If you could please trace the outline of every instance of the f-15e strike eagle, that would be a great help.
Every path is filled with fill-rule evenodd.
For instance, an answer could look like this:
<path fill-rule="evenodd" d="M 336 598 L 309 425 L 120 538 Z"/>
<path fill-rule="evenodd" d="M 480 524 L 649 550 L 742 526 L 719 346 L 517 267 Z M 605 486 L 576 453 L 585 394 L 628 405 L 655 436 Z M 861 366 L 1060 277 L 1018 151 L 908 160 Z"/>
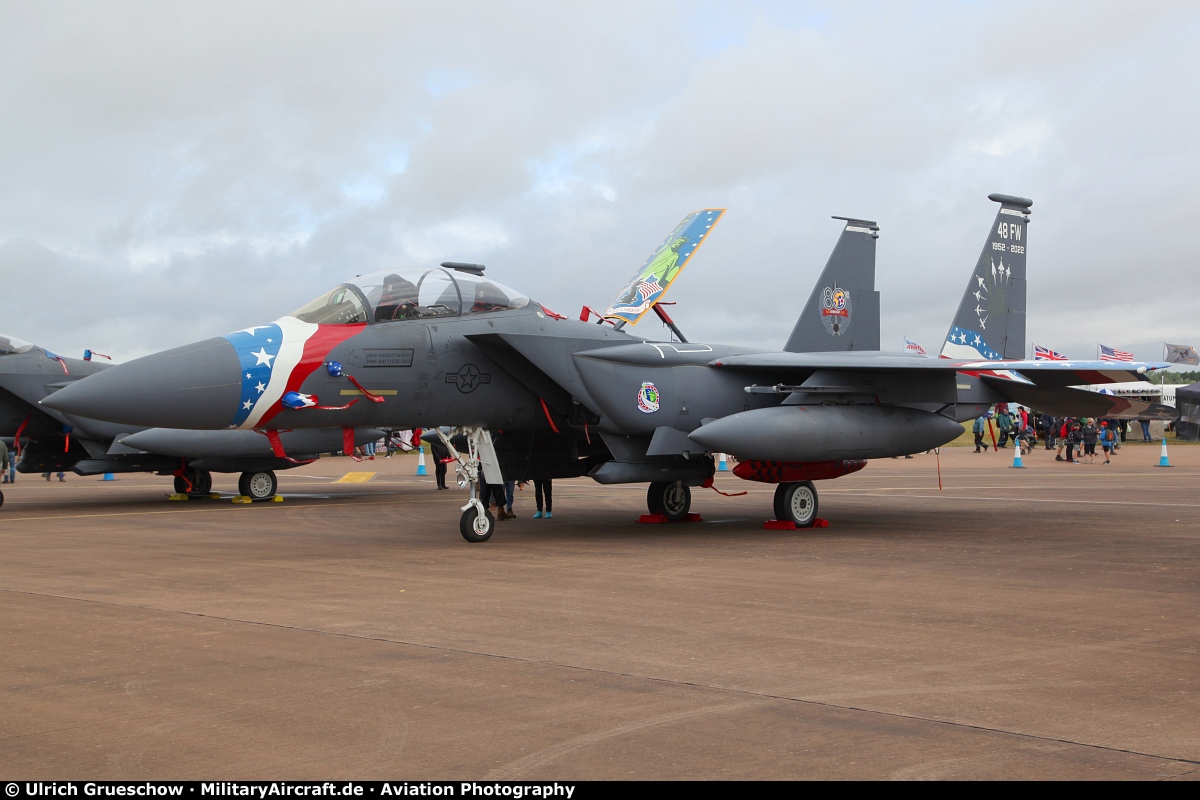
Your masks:
<path fill-rule="evenodd" d="M 1024 361 L 1025 261 L 1031 200 L 991 194 L 1000 207 L 939 359 L 879 351 L 878 295 L 873 289 L 876 225 L 848 218 L 829 262 L 783 351 L 678 341 L 647 341 L 623 329 L 654 307 L 713 228 L 723 209 L 706 209 L 689 214 L 637 272 L 599 323 L 565 319 L 487 276 L 481 265 L 446 262 L 439 267 L 381 272 L 349 280 L 276 321 L 115 366 L 56 392 L 42 403 L 63 412 L 118 422 L 172 428 L 276 432 L 323 428 L 452 426 L 468 440 L 463 452 L 451 448 L 471 486 L 471 499 L 463 506 L 459 530 L 468 541 L 481 542 L 491 537 L 495 521 L 474 490 L 480 474 L 488 481 L 589 476 L 601 483 L 649 483 L 647 508 L 674 521 L 689 514 L 691 487 L 711 484 L 717 451 L 735 455 L 740 478 L 776 484 L 775 517 L 803 528 L 815 522 L 819 497 L 812 482 L 860 470 L 867 460 L 929 450 L 959 437 L 964 422 L 996 402 L 1018 402 L 1054 413 L 1101 415 L 1149 411 L 1125 400 L 1069 387 L 1140 379 L 1167 364 Z"/>

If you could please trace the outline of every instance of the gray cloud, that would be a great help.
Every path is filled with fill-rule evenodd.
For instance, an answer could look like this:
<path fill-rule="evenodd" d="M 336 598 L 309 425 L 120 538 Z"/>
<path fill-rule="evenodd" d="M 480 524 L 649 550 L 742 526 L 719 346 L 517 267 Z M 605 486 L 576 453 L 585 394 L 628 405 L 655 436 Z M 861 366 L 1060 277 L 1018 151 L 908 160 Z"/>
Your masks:
<path fill-rule="evenodd" d="M 937 349 L 995 210 L 985 194 L 996 191 L 1032 196 L 1030 339 L 1076 355 L 1092 354 L 1097 339 L 1153 358 L 1159 340 L 1200 343 L 1192 309 L 1199 283 L 1185 236 L 1200 206 L 1198 29 L 1200 13 L 1189 3 L 706 4 L 272 3 L 1 3 L 0 16 L 0 329 L 72 354 L 88 346 L 126 358 L 277 317 L 346 276 L 397 264 L 473 259 L 561 313 L 604 304 L 685 211 L 716 204 L 730 211 L 672 293 L 674 315 L 692 338 L 747 344 L 782 344 L 838 233 L 832 213 L 877 218 L 885 346 L 900 346 L 902 334 Z"/>

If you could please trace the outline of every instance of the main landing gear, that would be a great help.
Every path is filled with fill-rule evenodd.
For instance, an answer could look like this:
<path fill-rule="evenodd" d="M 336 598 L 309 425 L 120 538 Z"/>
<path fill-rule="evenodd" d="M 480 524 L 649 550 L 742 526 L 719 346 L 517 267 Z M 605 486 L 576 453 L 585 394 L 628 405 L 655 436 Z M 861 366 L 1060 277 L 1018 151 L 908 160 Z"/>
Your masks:
<path fill-rule="evenodd" d="M 3 492 L 0 492 L 0 507 L 4 506 L 3 505 L 4 499 Z"/>
<path fill-rule="evenodd" d="M 174 477 L 174 493 L 191 497 L 205 497 L 210 494 L 212 487 L 212 477 L 210 472 L 206 470 L 198 470 L 188 467 L 181 474 Z"/>
<path fill-rule="evenodd" d="M 470 500 L 461 508 L 460 533 L 467 542 L 480 543 L 490 539 L 495 527 L 495 517 L 487 507 L 487 500 L 478 498 L 478 490 L 481 472 L 489 485 L 503 484 L 496 453 L 488 430 L 480 427 L 453 428 L 448 435 L 439 428 L 436 432 L 452 457 L 458 461 L 456 468 L 460 486 L 465 482 L 470 487 Z M 468 437 L 468 453 L 460 453 L 451 442 L 451 438 L 461 433 Z"/>
<path fill-rule="evenodd" d="M 253 501 L 263 501 L 274 497 L 277 491 L 277 479 L 273 471 L 245 472 L 241 474 L 238 485 L 240 495 L 248 497 Z"/>
<path fill-rule="evenodd" d="M 774 511 L 777 520 L 794 524 L 796 528 L 812 527 L 817 520 L 818 496 L 815 487 L 811 481 L 779 483 L 774 496 Z"/>
<path fill-rule="evenodd" d="M 647 494 L 647 508 L 651 515 L 660 514 L 672 522 L 678 522 L 686 519 L 690 510 L 691 498 L 690 488 L 681 481 L 672 482 L 654 482 L 650 484 Z"/>

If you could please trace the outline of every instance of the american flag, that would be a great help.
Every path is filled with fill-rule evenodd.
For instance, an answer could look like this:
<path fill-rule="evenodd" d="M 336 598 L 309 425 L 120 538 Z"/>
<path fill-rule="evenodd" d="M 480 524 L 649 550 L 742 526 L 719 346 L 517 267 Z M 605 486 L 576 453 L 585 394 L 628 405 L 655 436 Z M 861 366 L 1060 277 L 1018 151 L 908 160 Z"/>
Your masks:
<path fill-rule="evenodd" d="M 905 338 L 905 350 L 914 352 L 921 355 L 927 355 L 926 351 L 918 344 Z"/>
<path fill-rule="evenodd" d="M 638 290 L 643 300 L 646 300 L 662 290 L 656 278 L 649 281 L 643 281 L 638 284 Z"/>
<path fill-rule="evenodd" d="M 1034 361 L 1065 361 L 1069 360 L 1067 357 L 1055 351 L 1035 344 L 1034 347 Z"/>
<path fill-rule="evenodd" d="M 1108 361 L 1131 362 L 1134 360 L 1133 354 L 1129 352 L 1114 349 L 1100 344 L 1100 361 Z"/>

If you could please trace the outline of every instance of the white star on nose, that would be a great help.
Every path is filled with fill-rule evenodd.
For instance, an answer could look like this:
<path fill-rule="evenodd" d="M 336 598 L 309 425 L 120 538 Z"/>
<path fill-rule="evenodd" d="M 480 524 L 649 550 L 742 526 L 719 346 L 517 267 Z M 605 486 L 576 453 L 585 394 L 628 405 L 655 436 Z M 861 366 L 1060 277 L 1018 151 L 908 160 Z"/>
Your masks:
<path fill-rule="evenodd" d="M 252 401 L 248 400 L 243 403 L 243 409 L 248 410 L 252 407 Z"/>
<path fill-rule="evenodd" d="M 251 355 L 255 356 L 257 360 L 256 366 L 261 365 L 271 366 L 271 361 L 275 356 L 266 352 L 265 347 L 260 349 L 260 351 L 256 353 L 251 353 Z"/>
<path fill-rule="evenodd" d="M 261 393 L 265 391 L 265 386 L 261 381 L 257 384 L 256 388 L 259 393 Z"/>

